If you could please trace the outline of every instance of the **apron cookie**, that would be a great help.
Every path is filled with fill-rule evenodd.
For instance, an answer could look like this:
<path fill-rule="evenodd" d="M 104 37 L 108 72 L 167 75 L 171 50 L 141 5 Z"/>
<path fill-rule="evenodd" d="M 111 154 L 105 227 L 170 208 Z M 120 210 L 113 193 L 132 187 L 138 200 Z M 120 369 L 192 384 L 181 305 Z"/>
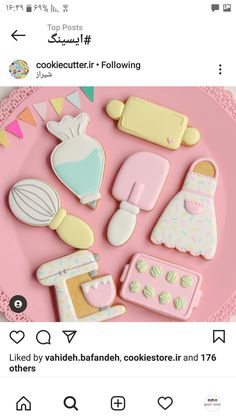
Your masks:
<path fill-rule="evenodd" d="M 60 199 L 55 189 L 49 184 L 43 180 L 31 178 L 22 180 L 13 185 L 9 194 L 9 205 L 12 212 L 16 218 L 26 224 L 34 226 L 48 226 L 51 230 L 55 230 L 60 238 L 66 243 L 76 248 L 85 249 L 91 247 L 94 242 L 94 237 L 93 232 L 87 223 L 81 219 L 72 215 L 68 215 L 65 209 L 61 208 L 60 203 Z"/>
<path fill-rule="evenodd" d="M 36 277 L 41 284 L 45 286 L 55 286 L 60 322 L 81 322 L 85 321 L 94 322 L 107 320 L 116 317 L 125 313 L 126 309 L 124 305 L 116 305 L 112 306 L 116 296 L 116 288 L 111 275 L 106 275 L 98 277 L 96 276 L 98 269 L 98 262 L 99 256 L 88 251 L 83 250 L 54 260 L 44 264 L 39 267 L 36 273 Z"/>
<path fill-rule="evenodd" d="M 200 132 L 195 128 L 188 126 L 188 117 L 184 115 L 137 97 L 131 97 L 124 103 L 118 100 L 112 100 L 107 104 L 106 109 L 107 114 L 113 119 L 118 121 L 118 129 L 129 134 L 172 150 L 177 150 L 180 146 L 182 144 L 189 146 L 197 144 L 200 138 Z"/>
<path fill-rule="evenodd" d="M 137 216 L 141 209 L 147 211 L 151 211 L 154 207 L 167 177 L 169 170 L 169 162 L 164 158 L 156 154 L 148 152 L 138 152 L 128 157 L 123 164 L 119 171 L 112 189 L 112 194 L 114 198 L 121 202 L 120 207 L 113 216 L 110 221 L 108 226 L 107 235 L 108 241 L 114 246 L 119 246 L 127 242 L 133 233 L 136 223 Z"/>
<path fill-rule="evenodd" d="M 213 160 L 206 158 L 201 158 L 193 163 L 190 168 L 185 179 L 182 189 L 170 202 L 159 219 L 151 235 L 151 241 L 156 244 L 163 244 L 170 248 L 175 248 L 181 252 L 188 252 L 194 256 L 202 256 L 208 260 L 214 258 L 216 252 L 217 242 L 217 227 L 214 203 L 214 195 L 217 187 L 218 175 L 218 168 Z"/>
<path fill-rule="evenodd" d="M 143 307 L 154 312 L 165 315 L 174 319 L 183 320 L 188 320 L 191 316 L 193 311 L 199 304 L 202 293 L 201 289 L 202 277 L 200 274 L 187 268 L 179 266 L 173 263 L 144 254 L 136 253 L 125 267 L 120 279 L 122 284 L 120 292 L 120 296 L 125 300 Z M 139 261 L 146 264 L 147 269 L 141 272 L 136 269 L 139 264 Z M 158 267 L 158 279 L 152 275 L 153 269 Z"/>
<path fill-rule="evenodd" d="M 89 206 L 95 210 L 97 202 L 101 197 L 100 190 L 103 177 L 105 162 L 105 154 L 101 145 L 96 139 L 91 137 L 86 134 L 86 129 L 89 121 L 89 117 L 87 113 L 82 113 L 74 118 L 68 115 L 64 117 L 60 122 L 50 121 L 47 124 L 47 129 L 59 139 L 63 142 L 54 149 L 51 155 L 51 165 L 56 175 L 66 187 L 78 197 L 81 203 Z"/>

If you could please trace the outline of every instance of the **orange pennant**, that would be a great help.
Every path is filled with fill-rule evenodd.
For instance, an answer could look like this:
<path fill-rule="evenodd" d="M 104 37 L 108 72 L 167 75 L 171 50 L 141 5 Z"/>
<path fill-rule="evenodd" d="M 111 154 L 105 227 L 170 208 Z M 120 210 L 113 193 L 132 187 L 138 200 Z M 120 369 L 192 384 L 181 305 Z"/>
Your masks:
<path fill-rule="evenodd" d="M 33 115 L 29 107 L 25 108 L 23 112 L 21 112 L 18 116 L 19 119 L 24 121 L 30 124 L 35 126 L 37 125 Z"/>

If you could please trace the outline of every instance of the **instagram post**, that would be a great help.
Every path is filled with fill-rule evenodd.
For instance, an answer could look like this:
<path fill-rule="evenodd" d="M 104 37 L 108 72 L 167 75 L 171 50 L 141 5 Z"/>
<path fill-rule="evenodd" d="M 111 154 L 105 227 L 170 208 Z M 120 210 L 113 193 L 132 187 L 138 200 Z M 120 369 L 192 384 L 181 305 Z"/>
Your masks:
<path fill-rule="evenodd" d="M 71 0 L 68 4 L 59 1 L 53 3 L 3 2 L 0 7 L 4 23 L 0 30 L 4 46 L 0 67 L 0 148 L 1 194 L 0 201 L 1 223 L 0 327 L 1 331 L 0 370 L 0 392 L 3 416 L 41 418 L 45 413 L 60 418 L 71 416 L 89 418 L 96 413 L 108 419 L 119 415 L 125 418 L 157 417 L 233 418 L 235 414 L 235 358 L 236 290 L 234 256 L 236 197 L 234 185 L 236 146 L 236 84 L 232 43 L 235 21 L 236 5 L 186 2 L 164 4 L 148 0 L 145 7 L 121 1 L 117 11 L 108 1 L 79 3 Z M 194 16 L 202 22 L 198 35 L 192 29 Z"/>

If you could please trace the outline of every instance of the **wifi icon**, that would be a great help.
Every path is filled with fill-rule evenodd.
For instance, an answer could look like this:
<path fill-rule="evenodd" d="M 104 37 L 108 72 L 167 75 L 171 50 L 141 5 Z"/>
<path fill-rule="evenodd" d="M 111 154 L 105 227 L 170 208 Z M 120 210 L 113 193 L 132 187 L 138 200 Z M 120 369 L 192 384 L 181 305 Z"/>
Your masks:
<path fill-rule="evenodd" d="M 52 13 L 59 12 L 59 10 L 51 4 L 51 11 Z"/>

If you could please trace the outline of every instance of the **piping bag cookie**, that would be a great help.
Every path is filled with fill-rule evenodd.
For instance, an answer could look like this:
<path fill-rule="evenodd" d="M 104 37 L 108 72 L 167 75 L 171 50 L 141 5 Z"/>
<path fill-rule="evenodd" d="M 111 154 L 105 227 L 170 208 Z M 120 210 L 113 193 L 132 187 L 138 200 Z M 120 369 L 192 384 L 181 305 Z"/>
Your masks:
<path fill-rule="evenodd" d="M 100 189 L 103 177 L 105 162 L 105 154 L 101 145 L 96 139 L 91 137 L 86 134 L 86 129 L 89 121 L 89 117 L 87 113 L 82 113 L 74 118 L 68 115 L 64 117 L 60 122 L 50 121 L 47 124 L 48 131 L 57 137 L 62 142 L 54 150 L 51 155 L 51 164 L 54 172 L 64 185 L 80 199 L 80 203 L 85 204 L 95 209 L 98 201 L 101 198 Z"/>
<path fill-rule="evenodd" d="M 131 97 L 124 103 L 118 100 L 112 100 L 107 104 L 106 109 L 107 114 L 113 119 L 118 121 L 117 127 L 121 131 L 172 150 L 177 150 L 182 143 L 187 146 L 191 146 L 197 144 L 200 138 L 200 132 L 195 128 L 188 126 L 188 117 L 170 109 L 160 106 L 156 104 L 137 97 Z"/>
<path fill-rule="evenodd" d="M 16 218 L 26 224 L 34 226 L 47 226 L 51 229 L 56 231 L 59 237 L 66 243 L 76 248 L 85 249 L 89 248 L 94 242 L 94 237 L 93 232 L 87 223 L 81 219 L 72 215 L 68 215 L 65 209 L 61 208 L 60 203 L 60 199 L 55 189 L 48 183 L 40 179 L 36 179 L 35 178 L 22 180 L 13 185 L 9 194 L 9 205 L 12 212 Z"/>
<path fill-rule="evenodd" d="M 112 194 L 114 198 L 121 202 L 120 206 L 109 222 L 107 234 L 108 240 L 113 246 L 120 246 L 129 240 L 135 228 L 137 216 L 141 209 L 147 211 L 151 211 L 154 207 L 167 177 L 169 170 L 169 162 L 164 158 L 156 154 L 149 152 L 139 152 L 131 155 L 125 160 L 119 171 L 112 189 Z"/>
<path fill-rule="evenodd" d="M 214 194 L 216 190 L 218 178 L 218 168 L 213 160 L 206 158 L 202 158 L 193 162 L 188 172 L 181 190 L 169 203 L 159 219 L 151 235 L 151 241 L 156 244 L 163 244 L 170 248 L 175 248 L 181 252 L 188 252 L 194 256 L 202 256 L 206 259 L 210 260 L 215 256 L 217 244 L 217 227 L 214 203 Z"/>

